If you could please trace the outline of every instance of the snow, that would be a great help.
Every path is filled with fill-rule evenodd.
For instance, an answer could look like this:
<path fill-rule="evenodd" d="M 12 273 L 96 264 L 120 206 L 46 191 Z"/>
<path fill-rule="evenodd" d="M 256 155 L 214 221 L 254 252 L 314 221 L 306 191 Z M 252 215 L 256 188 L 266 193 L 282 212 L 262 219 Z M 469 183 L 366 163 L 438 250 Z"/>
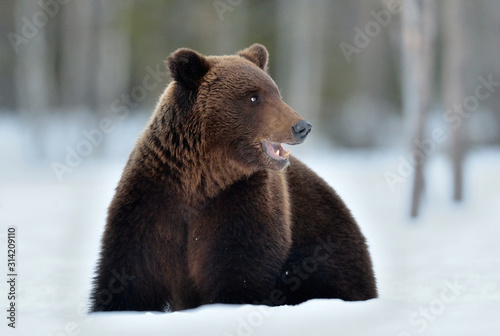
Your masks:
<path fill-rule="evenodd" d="M 436 154 L 426 167 L 427 181 L 421 216 L 415 220 L 408 219 L 409 190 L 411 178 L 406 178 L 399 193 L 391 190 L 384 177 L 386 170 L 394 170 L 403 151 L 349 152 L 317 146 L 318 141 L 314 138 L 292 151 L 331 184 L 350 207 L 369 243 L 378 282 L 380 298 L 364 302 L 346 302 L 339 300 L 312 300 L 297 306 L 270 307 L 246 305 L 211 305 L 188 311 L 169 313 L 114 313 L 86 314 L 88 294 L 108 206 L 126 160 L 126 154 L 117 155 L 111 160 L 99 160 L 91 155 L 59 183 L 51 167 L 51 161 L 36 161 L 26 154 L 28 145 L 22 140 L 25 129 L 17 129 L 8 122 L 0 123 L 0 248 L 4 255 L 0 257 L 0 269 L 6 274 L 6 238 L 8 225 L 17 225 L 18 251 L 18 317 L 16 330 L 6 327 L 7 285 L 3 280 L 0 285 L 1 335 L 16 335 L 241 335 L 497 335 L 500 330 L 500 220 L 500 151 L 496 149 L 475 150 L 468 158 L 466 168 L 466 199 L 460 204 L 451 203 L 451 166 L 443 154 Z M 138 134 L 129 130 L 126 136 L 117 131 L 110 138 L 110 144 L 116 143 L 119 134 L 123 153 L 129 151 Z M 65 141 L 50 143 L 54 160 L 64 161 Z"/>

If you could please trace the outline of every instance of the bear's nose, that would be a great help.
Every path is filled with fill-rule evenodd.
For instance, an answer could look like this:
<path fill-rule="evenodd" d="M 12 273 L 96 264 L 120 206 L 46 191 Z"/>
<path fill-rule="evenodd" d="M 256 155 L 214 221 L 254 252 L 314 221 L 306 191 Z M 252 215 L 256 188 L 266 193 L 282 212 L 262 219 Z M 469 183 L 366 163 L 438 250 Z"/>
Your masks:
<path fill-rule="evenodd" d="M 308 122 L 304 120 L 300 120 L 296 125 L 292 126 L 292 132 L 295 139 L 299 141 L 304 141 L 307 136 L 310 132 L 312 128 L 312 125 Z"/>

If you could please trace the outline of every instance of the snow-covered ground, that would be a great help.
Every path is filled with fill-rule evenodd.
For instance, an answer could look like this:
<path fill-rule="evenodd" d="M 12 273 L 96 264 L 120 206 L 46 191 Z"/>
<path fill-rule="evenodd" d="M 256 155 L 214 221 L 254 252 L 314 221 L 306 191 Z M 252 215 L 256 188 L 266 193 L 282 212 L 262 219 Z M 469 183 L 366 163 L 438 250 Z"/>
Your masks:
<path fill-rule="evenodd" d="M 87 300 L 107 208 L 125 162 L 125 153 L 112 160 L 97 161 L 90 156 L 59 182 L 51 168 L 51 162 L 37 163 L 26 156 L 22 132 L 14 133 L 0 123 L 0 270 L 6 277 L 7 249 L 6 244 L 7 226 L 17 226 L 18 293 L 16 330 L 7 327 L 7 285 L 5 280 L 0 281 L 0 328 L 2 335 L 227 335 L 472 335 L 499 335 L 500 326 L 500 151 L 492 149 L 473 152 L 467 159 L 465 200 L 460 206 L 451 202 L 450 165 L 444 157 L 437 155 L 426 168 L 428 178 L 421 216 L 416 220 L 408 219 L 408 211 L 410 178 L 406 179 L 399 193 L 391 191 L 383 174 L 388 170 L 396 171 L 400 152 L 346 152 L 316 148 L 314 138 L 293 151 L 332 185 L 352 210 L 368 240 L 378 282 L 380 298 L 364 302 L 345 302 L 338 300 L 313 300 L 297 306 L 277 307 L 214 305 L 177 313 L 111 313 L 86 315 Z M 131 147 L 138 133 L 128 132 L 121 141 Z M 64 150 L 66 143 L 54 142 L 50 146 Z M 58 154 L 53 160 L 63 160 L 64 156 Z"/>

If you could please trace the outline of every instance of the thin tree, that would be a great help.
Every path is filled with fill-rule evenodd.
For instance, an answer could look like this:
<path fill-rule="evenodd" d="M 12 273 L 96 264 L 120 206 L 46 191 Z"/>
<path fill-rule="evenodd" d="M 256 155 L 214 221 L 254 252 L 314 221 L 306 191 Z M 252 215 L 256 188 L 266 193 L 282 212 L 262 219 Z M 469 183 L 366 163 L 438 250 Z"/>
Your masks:
<path fill-rule="evenodd" d="M 464 74 L 467 56 L 465 20 L 464 4 L 462 0 L 448 0 L 445 2 L 444 37 L 443 72 L 443 82 L 444 104 L 446 108 L 450 109 L 463 108 L 461 104 L 464 98 L 465 87 L 464 86 Z M 456 125 L 450 125 L 452 132 L 451 157 L 453 168 L 453 200 L 460 201 L 463 197 L 463 164 L 465 153 L 464 144 L 465 120 L 463 117 L 460 124 Z"/>
<path fill-rule="evenodd" d="M 418 215 L 424 184 L 424 166 L 427 154 L 421 150 L 419 144 L 423 143 L 425 135 L 425 127 L 427 116 L 432 100 L 434 72 L 434 53 L 436 37 L 436 7 L 435 0 L 421 0 L 419 1 L 410 1 L 405 3 L 403 15 L 403 57 L 404 63 L 403 67 L 404 109 L 407 122 L 407 128 L 411 134 L 412 156 L 416 163 L 411 198 L 411 209 L 410 214 L 413 218 Z"/>

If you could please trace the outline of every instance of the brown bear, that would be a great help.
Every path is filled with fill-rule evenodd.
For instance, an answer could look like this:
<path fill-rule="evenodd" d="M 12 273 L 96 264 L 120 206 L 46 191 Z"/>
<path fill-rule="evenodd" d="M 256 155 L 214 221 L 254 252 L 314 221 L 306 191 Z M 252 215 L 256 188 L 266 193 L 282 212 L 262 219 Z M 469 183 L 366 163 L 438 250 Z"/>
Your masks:
<path fill-rule="evenodd" d="M 91 311 L 176 311 L 211 303 L 256 304 L 274 305 L 297 304 L 313 298 L 339 298 L 345 300 L 365 300 L 377 297 L 376 285 L 371 261 L 365 240 L 349 210 L 331 187 L 301 162 L 283 149 L 282 144 L 298 144 L 304 141 L 311 129 L 310 125 L 282 100 L 278 88 L 267 72 L 268 52 L 262 45 L 256 44 L 231 56 L 204 56 L 190 49 L 179 49 L 168 58 L 167 65 L 173 79 L 160 99 L 151 120 L 131 153 L 109 209 L 100 258 L 91 296 Z"/>

